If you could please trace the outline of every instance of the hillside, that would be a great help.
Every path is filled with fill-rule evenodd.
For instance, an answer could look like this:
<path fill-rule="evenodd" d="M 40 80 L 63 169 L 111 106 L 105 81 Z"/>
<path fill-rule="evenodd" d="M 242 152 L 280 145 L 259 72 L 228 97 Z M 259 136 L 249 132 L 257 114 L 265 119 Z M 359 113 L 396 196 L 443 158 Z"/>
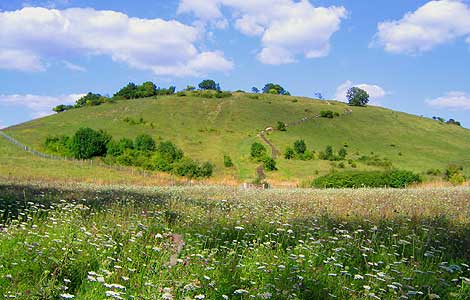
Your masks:
<path fill-rule="evenodd" d="M 463 172 L 470 174 L 470 152 L 470 131 L 454 125 L 443 124 L 433 120 L 377 107 L 350 107 L 341 102 L 317 100 L 299 97 L 268 95 L 259 95 L 257 99 L 252 94 L 236 93 L 231 97 L 222 99 L 194 97 L 160 96 L 156 99 L 152 98 L 119 101 L 112 103 L 76 109 L 32 121 L 5 129 L 6 133 L 27 145 L 44 151 L 44 142 L 47 136 L 59 134 L 72 135 L 79 127 L 90 127 L 105 130 L 116 138 L 126 137 L 133 138 L 142 133 L 148 133 L 156 139 L 171 140 L 184 150 L 185 154 L 195 159 L 212 161 L 216 165 L 215 177 L 233 178 L 242 181 L 255 179 L 258 164 L 252 161 L 249 156 L 251 143 L 261 140 L 257 133 L 269 126 L 275 127 L 279 120 L 291 125 L 307 116 L 307 121 L 288 127 L 286 132 L 274 131 L 266 137 L 282 152 L 297 139 L 304 139 L 309 149 L 321 152 L 329 144 L 336 150 L 347 144 L 348 158 L 355 160 L 364 155 L 376 155 L 390 160 L 394 167 L 423 172 L 432 168 L 444 169 L 452 161 L 468 166 Z M 267 173 L 269 180 L 298 182 L 328 173 L 333 167 L 331 162 L 317 159 L 306 161 L 284 159 L 281 154 L 277 159 L 278 171 Z M 332 119 L 315 118 L 323 110 L 331 110 L 341 115 Z M 231 155 L 235 168 L 224 168 L 223 155 Z M 357 161 L 357 169 L 375 169 L 380 168 Z M 144 119 L 144 124 L 133 124 L 128 120 L 137 120 Z M 345 113 L 345 109 L 351 109 L 352 113 Z M 345 169 L 352 168 L 347 163 Z"/>

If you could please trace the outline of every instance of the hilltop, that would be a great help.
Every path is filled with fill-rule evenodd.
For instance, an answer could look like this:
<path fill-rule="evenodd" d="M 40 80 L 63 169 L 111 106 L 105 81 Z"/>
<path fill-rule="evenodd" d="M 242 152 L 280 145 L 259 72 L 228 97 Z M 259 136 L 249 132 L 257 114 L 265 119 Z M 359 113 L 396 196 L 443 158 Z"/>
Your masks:
<path fill-rule="evenodd" d="M 424 173 L 431 169 L 444 170 L 450 162 L 470 167 L 470 132 L 465 128 L 375 106 L 350 107 L 346 103 L 283 95 L 238 93 L 226 98 L 202 98 L 191 94 L 181 97 L 176 94 L 131 100 L 121 100 L 96 106 L 81 107 L 7 128 L 4 132 L 25 144 L 41 151 L 46 151 L 44 141 L 48 136 L 60 134 L 71 135 L 82 126 L 105 130 L 115 138 L 134 138 L 140 134 L 149 134 L 157 140 L 170 140 L 192 158 L 201 161 L 210 161 L 215 164 L 214 178 L 231 178 L 241 181 L 253 180 L 256 176 L 256 169 L 259 164 L 250 158 L 250 146 L 256 141 L 266 145 L 270 154 L 272 149 L 258 134 L 267 128 L 274 127 L 280 121 L 287 124 L 287 131 L 266 132 L 266 137 L 279 153 L 276 159 L 278 171 L 267 172 L 268 180 L 277 182 L 286 181 L 299 183 L 328 173 L 332 170 L 352 170 L 351 160 L 357 170 L 378 170 L 384 168 L 379 164 L 374 164 L 369 161 L 389 161 L 393 167 Z M 318 153 L 330 145 L 336 151 L 344 147 L 348 154 L 344 163 L 316 159 L 310 160 L 288 160 L 283 157 L 284 150 L 299 139 L 303 139 L 309 149 Z M 224 168 L 224 155 L 230 155 L 235 167 Z M 328 110 L 338 114 L 333 118 L 318 117 L 321 111 Z M 464 168 L 464 172 L 468 175 L 470 168 Z"/>

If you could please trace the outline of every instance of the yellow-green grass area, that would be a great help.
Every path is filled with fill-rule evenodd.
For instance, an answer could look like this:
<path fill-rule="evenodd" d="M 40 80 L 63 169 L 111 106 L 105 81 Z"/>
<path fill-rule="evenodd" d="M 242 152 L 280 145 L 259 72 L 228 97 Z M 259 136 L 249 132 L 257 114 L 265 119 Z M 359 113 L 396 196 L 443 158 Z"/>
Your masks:
<path fill-rule="evenodd" d="M 0 294 L 7 299 L 84 299 L 88 300 L 115 299 L 306 299 L 470 299 L 470 230 L 469 188 L 414 189 L 402 190 L 379 189 L 341 190 L 318 190 L 304 189 L 242 190 L 225 187 L 195 187 L 133 188 L 122 186 L 107 187 L 82 184 L 60 185 L 27 185 L 11 182 L 0 184 Z"/>
<path fill-rule="evenodd" d="M 334 101 L 323 101 L 299 97 L 235 93 L 232 97 L 220 99 L 213 98 L 166 96 L 149 99 L 125 100 L 93 107 L 86 107 L 35 120 L 6 129 L 6 133 L 24 143 L 44 151 L 43 143 L 47 136 L 58 134 L 72 135 L 78 128 L 86 126 L 107 131 L 116 138 L 127 137 L 132 138 L 145 132 L 157 139 L 171 140 L 184 150 L 185 154 L 200 161 L 209 160 L 216 164 L 215 177 L 232 177 L 242 181 L 254 179 L 257 164 L 249 158 L 250 146 L 254 141 L 261 141 L 256 135 L 268 126 L 275 127 L 278 121 L 289 123 L 317 115 L 321 110 L 332 110 L 342 115 L 332 119 L 316 118 L 295 126 L 289 127 L 286 132 L 275 132 L 267 135 L 282 152 L 297 139 L 304 139 L 310 149 L 319 152 L 330 144 L 336 151 L 347 142 L 348 159 L 357 160 L 359 156 L 375 154 L 390 159 L 395 167 L 421 172 L 434 168 L 443 171 L 449 163 L 456 162 L 464 165 L 466 174 L 470 175 L 470 131 L 454 125 L 442 124 L 433 120 L 377 107 L 350 107 L 343 103 Z M 268 173 L 268 180 L 298 182 L 328 173 L 334 166 L 329 162 L 318 160 L 308 161 L 286 160 L 278 157 L 278 171 Z M 235 164 L 235 168 L 223 168 L 223 155 L 230 155 Z M 132 125 L 125 121 L 126 117 L 137 121 L 142 117 L 146 124 Z M 357 170 L 381 169 L 357 162 Z M 346 109 L 352 110 L 351 114 L 345 114 Z M 351 169 L 350 165 L 346 163 L 345 169 Z"/>

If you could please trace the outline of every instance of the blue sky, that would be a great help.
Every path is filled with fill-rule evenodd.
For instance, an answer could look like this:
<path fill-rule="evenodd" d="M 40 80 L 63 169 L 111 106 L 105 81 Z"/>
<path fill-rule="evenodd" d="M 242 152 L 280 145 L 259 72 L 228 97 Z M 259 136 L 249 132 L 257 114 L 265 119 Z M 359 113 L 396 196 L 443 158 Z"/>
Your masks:
<path fill-rule="evenodd" d="M 439 116 L 461 120 L 466 127 L 470 126 L 470 2 L 454 0 L 428 1 L 397 0 L 393 1 L 355 1 L 233 0 L 141 0 L 137 1 L 89 0 L 0 0 L 0 128 L 52 113 L 51 108 L 60 103 L 72 103 L 79 95 L 89 91 L 111 95 L 128 82 L 139 83 L 150 80 L 163 87 L 175 84 L 179 90 L 189 84 L 195 85 L 204 78 L 214 78 L 224 89 L 235 90 L 240 89 L 249 90 L 253 86 L 261 87 L 268 82 L 278 82 L 294 95 L 311 96 L 320 91 L 326 98 L 342 100 L 348 87 L 358 86 L 369 91 L 373 104 L 424 116 Z"/>

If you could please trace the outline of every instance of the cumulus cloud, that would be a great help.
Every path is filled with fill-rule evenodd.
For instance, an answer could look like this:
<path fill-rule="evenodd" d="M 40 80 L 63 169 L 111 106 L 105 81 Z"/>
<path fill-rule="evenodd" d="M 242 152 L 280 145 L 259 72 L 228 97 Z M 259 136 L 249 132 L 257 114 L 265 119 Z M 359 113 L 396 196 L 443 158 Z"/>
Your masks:
<path fill-rule="evenodd" d="M 262 49 L 257 56 L 262 63 L 277 65 L 295 62 L 297 56 L 302 55 L 307 58 L 314 58 L 327 56 L 330 49 L 330 40 L 333 34 L 339 30 L 342 19 L 346 18 L 347 12 L 344 7 L 315 7 L 307 0 L 296 1 L 290 0 L 255 0 L 251 1 L 239 0 L 181 0 L 178 10 L 179 13 L 192 13 L 203 22 L 215 24 L 226 19 L 221 10 L 225 7 L 233 10 L 232 18 L 236 29 L 246 35 L 261 38 Z"/>
<path fill-rule="evenodd" d="M 48 115 L 53 114 L 52 108 L 60 104 L 71 104 L 86 94 L 73 94 L 58 96 L 48 96 L 28 94 L 21 95 L 19 94 L 6 95 L 0 94 L 0 105 L 17 106 L 23 108 L 27 108 L 29 112 L 31 117 L 35 118 L 42 117 Z"/>
<path fill-rule="evenodd" d="M 195 76 L 215 71 L 227 71 L 233 68 L 233 63 L 225 58 L 223 53 L 215 51 L 200 51 L 195 45 L 202 40 L 203 35 L 199 27 L 186 25 L 174 20 L 132 18 L 123 13 L 112 11 L 102 11 L 91 9 L 73 8 L 62 10 L 33 7 L 27 7 L 20 10 L 0 12 L 0 68 L 15 69 L 23 71 L 42 71 L 46 68 L 45 59 L 63 59 L 71 54 L 80 55 L 102 55 L 111 57 L 114 61 L 124 63 L 134 68 L 151 71 L 158 75 Z"/>
<path fill-rule="evenodd" d="M 416 11 L 407 13 L 401 20 L 386 21 L 378 24 L 378 30 L 372 44 L 382 46 L 387 52 L 413 54 L 430 50 L 438 45 L 453 41 L 458 38 L 467 38 L 469 41 L 470 29 L 470 6 L 463 1 L 457 0 L 438 0 L 431 1 L 420 7 Z"/>
<path fill-rule="evenodd" d="M 468 93 L 457 91 L 452 91 L 454 92 L 449 92 L 443 96 L 434 99 L 426 100 L 427 104 L 433 107 L 440 108 L 445 108 L 453 110 L 470 110 L 470 94 Z"/>
<path fill-rule="evenodd" d="M 353 87 L 357 87 L 363 89 L 369 94 L 370 98 L 370 104 L 379 105 L 378 100 L 384 97 L 388 94 L 383 88 L 377 85 L 367 84 L 354 84 L 352 81 L 348 80 L 337 87 L 335 98 L 336 100 L 346 102 L 347 100 L 346 95 L 348 90 Z"/>

